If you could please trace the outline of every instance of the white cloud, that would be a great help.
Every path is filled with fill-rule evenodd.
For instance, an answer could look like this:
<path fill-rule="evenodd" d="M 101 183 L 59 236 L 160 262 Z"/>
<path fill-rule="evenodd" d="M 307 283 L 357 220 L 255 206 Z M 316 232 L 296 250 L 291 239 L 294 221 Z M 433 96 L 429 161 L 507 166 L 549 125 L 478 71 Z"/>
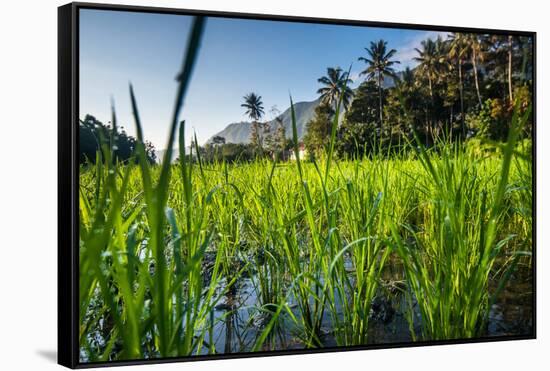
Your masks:
<path fill-rule="evenodd" d="M 404 44 L 398 47 L 394 47 L 397 51 L 394 59 L 398 60 L 401 62 L 397 70 L 403 70 L 407 67 L 413 68 L 418 64 L 413 58 L 419 56 L 415 49 L 420 47 L 422 41 L 430 38 L 434 40 L 439 36 L 443 37 L 443 39 L 446 39 L 449 32 L 430 31 L 426 31 L 424 32 L 419 32 L 414 35 L 407 40 L 405 40 Z"/>
<path fill-rule="evenodd" d="M 351 80 L 352 80 L 354 84 L 359 82 L 365 78 L 365 76 L 359 76 L 359 75 L 362 70 L 358 70 L 356 71 L 351 71 L 350 76 L 349 76 Z"/>

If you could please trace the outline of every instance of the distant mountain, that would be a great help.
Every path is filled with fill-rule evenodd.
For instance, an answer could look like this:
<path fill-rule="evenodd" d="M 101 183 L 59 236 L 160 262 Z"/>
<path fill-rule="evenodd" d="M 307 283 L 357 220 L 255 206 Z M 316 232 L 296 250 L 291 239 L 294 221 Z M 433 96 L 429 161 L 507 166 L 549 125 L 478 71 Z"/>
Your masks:
<path fill-rule="evenodd" d="M 156 158 L 156 162 L 160 164 L 162 162 L 167 151 L 167 149 L 162 149 L 164 150 L 156 150 L 155 152 Z M 179 148 L 175 148 L 172 150 L 171 161 L 172 162 L 174 162 L 178 157 L 179 159 Z M 188 146 L 185 148 L 186 154 L 190 154 L 191 152 L 191 148 L 192 147 Z M 193 156 L 195 151 L 193 147 Z"/>
<path fill-rule="evenodd" d="M 156 150 L 155 152 L 156 158 L 156 162 L 161 164 L 167 151 L 168 150 L 164 149 L 162 150 Z M 173 149 L 172 151 L 171 162 L 173 162 L 179 155 L 179 150 L 177 149 Z"/>
<path fill-rule="evenodd" d="M 226 143 L 234 143 L 238 144 L 243 143 L 249 143 L 252 123 L 243 121 L 230 124 L 207 140 L 207 143 L 211 143 L 214 136 L 220 136 L 226 139 Z M 306 131 L 306 125 L 314 116 L 315 108 L 319 105 L 320 101 L 318 98 L 317 100 L 306 102 L 300 102 L 294 103 L 295 112 L 297 124 L 297 130 L 298 138 L 302 140 Z M 291 111 L 289 106 L 281 115 L 282 120 L 285 128 L 287 138 L 292 138 L 292 130 Z M 383 80 L 383 88 L 386 89 L 394 87 L 395 83 L 390 77 Z M 165 149 L 155 151 L 158 163 L 161 163 L 166 150 Z M 268 122 L 271 133 L 276 133 L 277 121 L 273 120 Z M 171 162 L 179 157 L 178 149 L 174 149 L 172 155 Z M 403 73 L 401 71 L 396 74 L 400 79 Z M 186 147 L 186 153 L 190 153 L 190 148 Z M 343 114 L 340 118 L 342 120 Z"/>
<path fill-rule="evenodd" d="M 217 133 L 206 142 L 211 143 L 214 136 L 220 136 L 226 139 L 226 143 L 249 143 L 252 126 L 251 122 L 239 122 L 237 123 L 232 123 L 227 126 L 221 131 Z M 305 127 L 307 122 L 313 118 L 315 109 L 319 103 L 319 99 L 308 102 L 300 102 L 294 103 L 294 109 L 296 117 L 297 131 L 299 139 L 302 139 L 305 133 Z M 290 107 L 281 114 L 282 120 L 286 130 L 287 139 L 292 137 L 292 129 L 291 112 Z M 277 127 L 277 122 L 273 120 L 267 123 L 272 133 L 274 133 Z"/>
<path fill-rule="evenodd" d="M 385 89 L 392 88 L 396 85 L 394 79 L 390 77 L 386 77 L 382 82 L 382 88 Z M 396 75 L 400 80 L 402 77 L 404 72 L 400 71 L 396 73 Z"/>
<path fill-rule="evenodd" d="M 226 139 L 226 143 L 249 143 L 252 125 L 250 122 L 243 121 L 229 124 L 225 128 L 208 139 L 207 143 L 211 143 L 214 136 L 220 136 Z M 297 124 L 297 131 L 298 137 L 301 141 L 306 131 L 305 129 L 307 122 L 313 118 L 315 109 L 319 104 L 319 99 L 308 102 L 300 102 L 294 103 L 295 112 Z M 292 131 L 291 112 L 290 107 L 282 113 L 281 117 L 286 130 L 286 134 L 287 138 L 292 138 Z M 392 78 L 385 78 L 382 85 L 384 89 L 393 87 L 395 84 Z M 273 120 L 268 122 L 271 133 L 274 133 L 277 127 L 277 122 Z M 398 77 L 402 77 L 402 72 L 397 72 Z"/>

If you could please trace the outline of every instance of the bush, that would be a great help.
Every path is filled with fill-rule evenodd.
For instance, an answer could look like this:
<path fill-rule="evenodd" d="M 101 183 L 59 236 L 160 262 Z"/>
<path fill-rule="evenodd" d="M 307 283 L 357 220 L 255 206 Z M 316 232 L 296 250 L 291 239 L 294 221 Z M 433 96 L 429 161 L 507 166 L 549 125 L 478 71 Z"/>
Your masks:
<path fill-rule="evenodd" d="M 96 154 L 100 148 L 100 144 L 103 140 L 107 143 L 112 140 L 112 152 L 117 160 L 125 162 L 133 156 L 137 141 L 136 139 L 125 132 L 122 127 L 114 133 L 110 125 L 105 125 L 93 116 L 88 114 L 81 121 L 79 127 L 79 163 L 85 163 L 86 162 L 95 163 L 96 159 Z M 155 148 L 151 142 L 146 141 L 145 144 L 146 155 L 150 163 L 155 163 L 156 159 Z"/>
<path fill-rule="evenodd" d="M 338 157 L 360 158 L 374 150 L 377 131 L 377 123 L 353 123 L 346 120 L 341 125 L 338 130 L 338 139 L 336 143 L 336 149 Z"/>
<path fill-rule="evenodd" d="M 495 98 L 493 99 L 487 99 L 478 113 L 469 114 L 466 116 L 466 120 L 468 127 L 476 132 L 476 135 L 482 138 L 493 140 L 505 140 L 508 134 L 510 118 L 509 105 L 503 102 L 502 99 Z"/>
<path fill-rule="evenodd" d="M 520 113 L 524 113 L 531 104 L 531 94 L 528 85 L 518 87 L 514 91 L 514 101 L 512 103 L 505 99 L 497 98 L 487 99 L 478 113 L 470 114 L 466 115 L 466 120 L 469 127 L 476 132 L 476 135 L 487 139 L 499 141 L 505 141 L 508 136 L 509 127 L 516 105 L 519 109 Z M 525 122 L 523 129 L 523 137 L 530 137 L 532 132 L 532 120 L 530 119 Z"/>

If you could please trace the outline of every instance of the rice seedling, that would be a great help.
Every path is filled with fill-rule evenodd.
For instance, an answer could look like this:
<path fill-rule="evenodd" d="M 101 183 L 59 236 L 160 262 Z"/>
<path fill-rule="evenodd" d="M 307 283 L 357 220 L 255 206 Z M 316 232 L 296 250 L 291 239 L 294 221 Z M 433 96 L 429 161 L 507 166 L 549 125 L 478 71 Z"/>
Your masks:
<path fill-rule="evenodd" d="M 400 229 L 394 222 L 390 224 L 393 237 L 392 244 L 403 261 L 409 287 L 420 312 L 420 319 L 423 340 L 435 340 L 477 337 L 483 334 L 490 308 L 509 277 L 506 273 L 499 278 L 498 289 L 492 293 L 488 291 L 488 284 L 496 259 L 502 256 L 506 246 L 515 236 L 498 234 L 506 211 L 505 200 L 514 152 L 519 129 L 530 113 L 528 109 L 522 116 L 516 111 L 507 142 L 502 148 L 502 159 L 495 177 L 483 178 L 479 172 L 483 167 L 474 159 L 464 155 L 457 145 L 448 146 L 436 157 L 419 145 L 419 159 L 427 175 L 418 179 L 423 192 L 432 196 L 425 210 L 422 230 L 416 230 L 410 225 L 402 224 Z M 513 269 L 517 260 L 508 269 Z M 411 315 L 411 321 L 416 319 Z"/>
<path fill-rule="evenodd" d="M 130 178 L 136 179 L 135 167 L 130 163 L 124 166 L 113 161 L 111 154 L 114 149 L 104 143 L 93 171 L 96 188 L 94 192 L 95 198 L 90 201 L 82 185 L 80 201 L 81 209 L 80 238 L 81 242 L 80 261 L 81 344 L 87 344 L 84 357 L 90 360 L 108 360 L 114 353 L 118 359 L 132 359 L 148 357 L 200 354 L 203 346 L 206 330 L 214 324 L 207 322 L 220 294 L 215 289 L 220 276 L 221 254 L 216 258 L 210 274 L 210 285 L 204 288 L 202 262 L 213 233 L 205 224 L 205 204 L 208 197 L 193 194 L 193 163 L 185 163 L 185 147 L 180 145 L 181 174 L 171 201 L 171 207 L 167 207 L 172 168 L 168 156 L 159 169 L 152 169 L 145 157 L 141 122 L 133 87 L 130 85 L 130 95 L 138 136 L 136 159 L 141 175 L 141 184 L 136 188 L 141 191 L 125 204 Z M 171 153 L 177 132 L 178 119 L 198 48 L 204 22 L 204 18 L 198 17 L 194 21 L 185 59 L 181 70 L 167 146 Z M 99 355 L 89 339 L 88 328 L 98 320 L 115 322 L 101 338 L 99 348 L 104 350 Z M 107 311 L 96 318 L 87 308 L 92 300 L 102 302 Z M 184 123 L 179 128 L 180 143 L 184 142 Z M 113 106 L 113 131 L 116 136 L 116 118 Z M 120 353 L 113 348 L 118 345 Z"/>

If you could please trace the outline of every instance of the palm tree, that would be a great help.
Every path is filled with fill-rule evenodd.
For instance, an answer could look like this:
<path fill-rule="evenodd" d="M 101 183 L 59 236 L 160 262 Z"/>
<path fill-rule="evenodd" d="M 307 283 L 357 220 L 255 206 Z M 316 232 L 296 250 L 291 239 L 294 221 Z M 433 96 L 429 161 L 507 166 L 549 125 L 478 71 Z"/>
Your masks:
<path fill-rule="evenodd" d="M 419 62 L 419 69 L 418 71 L 428 79 L 428 84 L 430 97 L 433 102 L 433 85 L 438 76 L 440 65 L 440 57 L 438 54 L 436 43 L 431 39 L 428 39 L 421 42 L 422 49 L 415 48 L 415 50 L 419 55 L 418 57 L 414 57 L 415 61 Z"/>
<path fill-rule="evenodd" d="M 431 117 L 428 120 L 428 112 L 426 112 L 427 120 L 427 130 L 426 143 L 428 143 L 428 135 L 434 134 L 432 133 L 433 127 L 432 122 L 434 113 L 434 85 L 439 79 L 442 72 L 443 63 L 443 54 L 445 50 L 444 43 L 440 37 L 435 42 L 431 39 L 426 39 L 421 42 L 421 49 L 415 48 L 415 50 L 418 54 L 418 57 L 414 57 L 415 61 L 419 62 L 418 69 L 418 73 L 428 79 L 429 96 L 431 104 L 429 109 Z"/>
<path fill-rule="evenodd" d="M 467 34 L 465 38 L 467 47 L 470 54 L 472 66 L 473 66 L 474 78 L 476 90 L 479 106 L 481 109 L 482 101 L 480 91 L 478 73 L 478 59 L 481 60 L 483 59 L 483 50 L 482 43 L 479 37 L 475 34 Z"/>
<path fill-rule="evenodd" d="M 342 98 L 343 109 L 347 110 L 351 102 L 353 95 L 353 91 L 349 86 L 353 81 L 348 77 L 348 72 L 343 72 L 340 67 L 335 68 L 329 67 L 327 70 L 327 75 L 320 78 L 317 81 L 324 86 L 317 90 L 317 94 L 320 94 L 321 103 L 329 105 L 331 108 L 336 109 L 339 99 Z"/>
<path fill-rule="evenodd" d="M 407 90 L 411 90 L 413 87 L 415 83 L 415 79 L 414 72 L 408 65 L 402 73 L 400 84 L 402 86 Z"/>
<path fill-rule="evenodd" d="M 390 108 L 397 108 L 397 112 L 398 118 L 397 122 L 398 126 L 397 127 L 401 134 L 405 133 L 407 129 L 407 124 L 412 124 L 411 120 L 403 120 L 402 111 L 407 113 L 406 117 L 411 114 L 417 104 L 416 83 L 415 73 L 408 65 L 401 73 L 400 79 L 396 80 L 396 84 L 389 96 L 389 100 Z M 394 102 L 390 102 L 392 98 Z"/>
<path fill-rule="evenodd" d="M 464 61 L 467 57 L 468 52 L 468 48 L 465 34 L 461 33 L 454 33 L 449 36 L 449 51 L 448 55 L 450 59 L 456 59 L 459 82 L 458 88 L 459 90 L 460 102 L 461 116 L 463 131 L 463 135 L 465 135 L 465 131 L 464 102 L 463 89 L 464 91 L 463 74 L 463 65 Z"/>
<path fill-rule="evenodd" d="M 246 109 L 245 115 L 246 113 L 252 121 L 251 144 L 256 147 L 260 150 L 262 149 L 262 141 L 259 128 L 259 121 L 264 114 L 264 110 L 263 103 L 260 96 L 253 92 L 251 92 L 243 97 L 244 99 L 244 103 L 240 105 Z"/>
<path fill-rule="evenodd" d="M 368 80 L 376 78 L 377 80 L 379 100 L 379 114 L 380 128 L 382 128 L 382 83 L 385 76 L 392 77 L 395 81 L 397 77 L 396 73 L 392 66 L 395 64 L 399 64 L 400 62 L 396 60 L 391 60 L 397 51 L 394 49 L 387 51 L 387 42 L 383 40 L 379 40 L 377 43 L 371 42 L 370 47 L 365 49 L 369 57 L 359 57 L 358 60 L 363 61 L 368 64 L 368 67 L 359 74 L 361 75 L 366 75 Z"/>
<path fill-rule="evenodd" d="M 247 109 L 245 113 L 254 121 L 258 121 L 264 114 L 264 110 L 263 103 L 261 100 L 262 97 L 253 92 L 251 92 L 243 97 L 245 101 L 241 106 Z"/>
<path fill-rule="evenodd" d="M 513 36 L 509 34 L 508 39 L 508 84 L 509 98 L 510 104 L 513 104 L 513 97 L 512 78 L 512 60 L 514 45 L 513 41 Z"/>

